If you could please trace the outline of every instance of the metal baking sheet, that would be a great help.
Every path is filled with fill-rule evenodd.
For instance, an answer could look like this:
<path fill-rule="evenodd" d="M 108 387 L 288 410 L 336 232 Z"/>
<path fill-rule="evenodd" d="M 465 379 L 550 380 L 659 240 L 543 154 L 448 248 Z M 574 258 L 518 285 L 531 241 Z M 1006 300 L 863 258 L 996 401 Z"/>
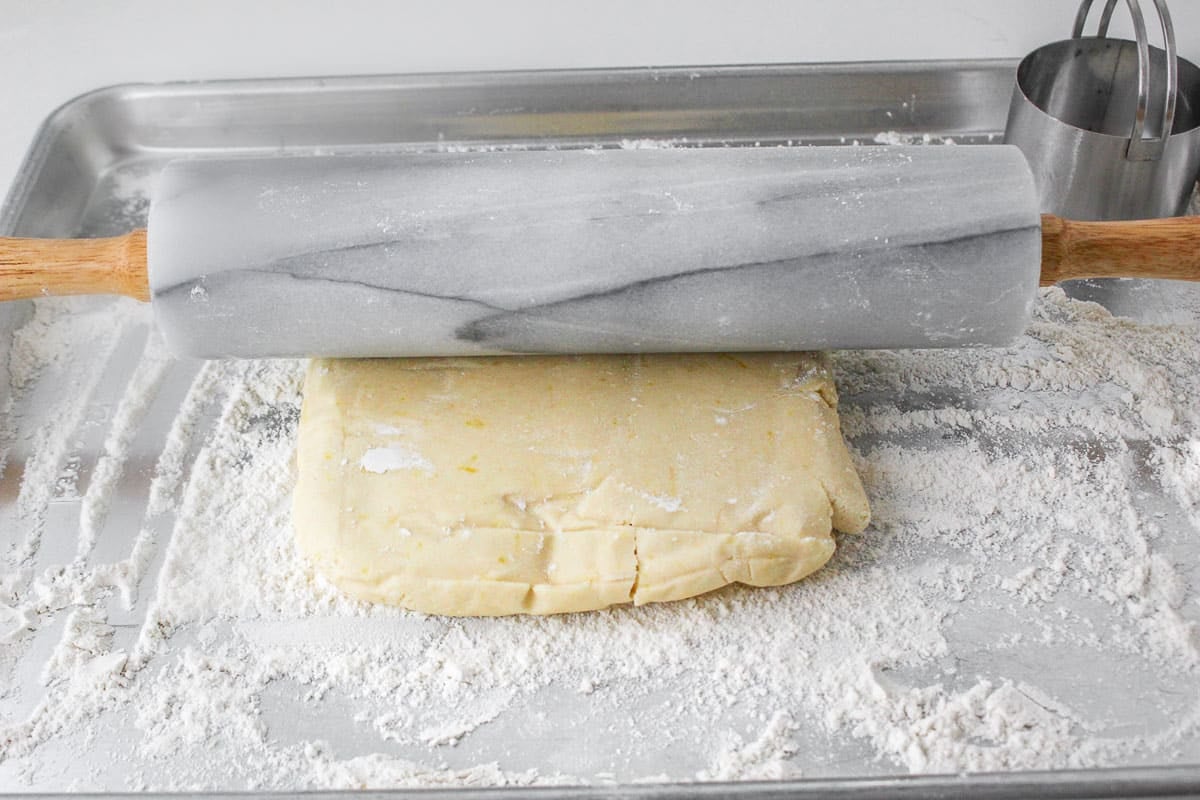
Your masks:
<path fill-rule="evenodd" d="M 174 158 L 246 154 L 511 147 L 637 146 L 644 140 L 687 146 L 819 145 L 932 140 L 976 145 L 1000 140 L 1015 61 L 971 61 L 714 67 L 360 77 L 118 86 L 78 97 L 51 115 L 37 136 L 0 213 L 0 234 L 41 237 L 101 236 L 120 233 L 145 222 L 146 187 L 163 164 Z M 908 777 L 848 754 L 818 780 L 714 786 L 632 785 L 562 790 L 576 796 L 668 797 L 693 795 L 770 797 L 797 794 L 855 797 L 954 795 L 1075 797 L 1200 795 L 1200 765 L 1187 763 L 1097 771 Z M 70 482 L 84 486 L 97 469 L 113 408 L 142 355 L 143 339 L 125 336 L 109 350 L 100 342 L 76 359 L 100 359 L 106 366 L 84 387 L 69 372 L 44 375 L 13 396 L 11 381 L 0 381 L 0 408 L 8 408 L 2 434 L 9 460 L 0 482 L 0 522 L 19 520 L 19 492 L 35 441 L 31 439 L 41 406 L 62 393 L 90 392 L 76 436 L 64 458 Z M 175 361 L 162 378 L 154 403 L 130 437 L 130 469 L 110 507 L 108 529 L 138 530 L 145 519 L 152 463 L 201 365 Z M 120 730 L 113 742 L 44 744 L 46 767 L 0 788 L 31 791 L 63 787 L 72 759 L 105 758 L 121 752 Z M 37 567 L 69 562 L 78 538 L 78 508 L 65 501 L 49 516 L 32 559 Z M 10 722 L 37 702 L 39 670 L 53 643 L 49 637 L 10 670 L 14 685 L 0 695 L 0 710 Z M 112 618 L 117 629 L 138 627 L 158 579 L 153 570 L 141 580 L 135 600 Z M 1153 286 L 1109 300 L 1152 315 L 1173 306 L 1169 291 Z M 31 318 L 30 304 L 0 305 L 0 342 Z M 0 536 L 6 547 L 23 535 L 15 526 Z M 462 796 L 493 796 L 491 789 L 464 792 Z M 287 728 L 291 720 L 283 714 L 270 723 Z M 162 534 L 169 537 L 170 521 L 157 521 Z M 1189 551 L 1193 563 L 1200 561 L 1194 540 Z M 74 788 L 124 789 L 83 783 Z"/>

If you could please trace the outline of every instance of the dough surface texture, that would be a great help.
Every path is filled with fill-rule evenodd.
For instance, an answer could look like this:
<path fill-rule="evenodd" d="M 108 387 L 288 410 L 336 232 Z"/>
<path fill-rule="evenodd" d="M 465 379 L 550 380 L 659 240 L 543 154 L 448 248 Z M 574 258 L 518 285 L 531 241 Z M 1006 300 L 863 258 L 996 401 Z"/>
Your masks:
<path fill-rule="evenodd" d="M 549 614 L 682 599 L 735 582 L 767 587 L 794 582 L 822 566 L 835 551 L 831 528 L 855 534 L 867 527 L 867 500 L 840 434 L 831 370 L 819 354 L 735 354 L 415 359 L 313 360 L 306 377 L 298 451 L 294 517 L 298 546 L 324 576 L 353 597 L 447 615 Z"/>

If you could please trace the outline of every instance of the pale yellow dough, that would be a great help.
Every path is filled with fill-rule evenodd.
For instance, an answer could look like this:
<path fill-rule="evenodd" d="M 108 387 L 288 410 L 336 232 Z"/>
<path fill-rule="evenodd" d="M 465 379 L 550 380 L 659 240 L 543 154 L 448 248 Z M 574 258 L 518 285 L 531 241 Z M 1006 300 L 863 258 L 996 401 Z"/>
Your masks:
<path fill-rule="evenodd" d="M 824 358 L 809 354 L 738 354 L 313 361 L 307 375 L 300 433 L 294 514 L 298 545 L 321 573 L 352 596 L 445 615 L 548 614 L 681 599 L 736 582 L 766 587 L 794 582 L 824 565 L 835 549 L 831 529 L 859 533 L 870 519 L 867 501 L 840 434 L 834 385 Z"/>

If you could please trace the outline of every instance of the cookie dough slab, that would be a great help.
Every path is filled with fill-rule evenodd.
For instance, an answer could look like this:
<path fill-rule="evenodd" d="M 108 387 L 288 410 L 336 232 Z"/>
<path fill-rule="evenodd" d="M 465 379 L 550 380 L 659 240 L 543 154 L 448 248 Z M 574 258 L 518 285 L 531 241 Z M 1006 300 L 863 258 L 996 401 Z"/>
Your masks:
<path fill-rule="evenodd" d="M 681 599 L 738 582 L 762 587 L 796 581 L 822 566 L 835 550 L 831 531 L 860 532 L 870 519 L 867 501 L 840 434 L 831 371 L 820 355 L 767 353 L 494 358 L 314 360 L 308 369 L 301 422 L 294 513 L 298 546 L 321 573 L 352 596 L 440 615 L 548 614 Z"/>

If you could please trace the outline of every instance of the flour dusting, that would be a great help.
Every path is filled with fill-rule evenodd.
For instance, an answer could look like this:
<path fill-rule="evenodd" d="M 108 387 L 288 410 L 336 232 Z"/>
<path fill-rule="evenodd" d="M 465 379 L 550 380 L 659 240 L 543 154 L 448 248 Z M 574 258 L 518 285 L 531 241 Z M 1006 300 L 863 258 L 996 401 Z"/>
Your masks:
<path fill-rule="evenodd" d="M 360 466 L 363 471 L 379 474 L 396 470 L 417 470 L 425 472 L 434 472 L 433 463 L 419 453 L 405 446 L 392 444 L 385 447 L 369 448 L 360 459 Z"/>
<path fill-rule="evenodd" d="M 834 354 L 843 428 L 873 504 L 875 522 L 863 535 L 842 538 L 829 566 L 795 586 L 772 589 L 731 588 L 680 603 L 544 618 L 446 619 L 350 601 L 313 574 L 293 545 L 291 495 L 304 363 L 296 361 L 188 362 L 167 355 L 145 309 L 125 300 L 39 300 L 9 345 L 10 414 L 0 432 L 0 784 L 10 788 L 136 790 L 308 789 L 731 780 L 1107 766 L 1200 762 L 1200 300 L 1186 291 L 1151 320 L 1120 317 L 1057 289 L 1043 290 L 1027 334 L 1010 348 Z M 388 446 L 362 468 L 420 468 L 419 455 Z M 667 509 L 677 499 L 645 498 Z"/>

